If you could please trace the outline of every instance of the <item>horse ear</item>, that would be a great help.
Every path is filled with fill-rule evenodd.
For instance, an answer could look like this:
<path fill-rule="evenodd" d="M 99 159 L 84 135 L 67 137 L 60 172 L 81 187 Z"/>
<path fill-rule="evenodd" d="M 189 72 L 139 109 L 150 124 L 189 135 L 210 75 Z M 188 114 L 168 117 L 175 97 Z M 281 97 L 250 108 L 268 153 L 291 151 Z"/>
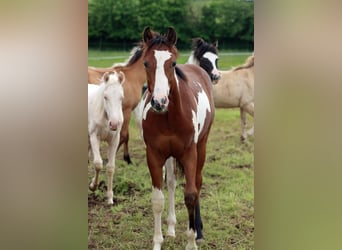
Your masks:
<path fill-rule="evenodd" d="M 125 80 L 125 75 L 121 70 L 118 74 L 119 82 L 123 85 L 126 79 Z"/>
<path fill-rule="evenodd" d="M 192 41 L 192 47 L 195 49 L 199 47 L 200 47 L 200 45 L 204 43 L 203 39 L 201 38 L 194 38 Z"/>
<path fill-rule="evenodd" d="M 152 39 L 153 37 L 153 35 L 151 31 L 150 27 L 146 27 L 143 32 L 143 41 L 146 43 Z"/>
<path fill-rule="evenodd" d="M 107 72 L 106 71 L 103 75 L 102 79 L 106 82 L 108 82 L 109 78 L 109 73 Z"/>
<path fill-rule="evenodd" d="M 175 45 L 177 40 L 177 35 L 175 30 L 171 27 L 169 27 L 168 30 L 168 32 L 166 36 L 168 41 L 173 45 Z"/>
<path fill-rule="evenodd" d="M 213 43 L 214 47 L 218 48 L 218 40 L 217 40 Z"/>

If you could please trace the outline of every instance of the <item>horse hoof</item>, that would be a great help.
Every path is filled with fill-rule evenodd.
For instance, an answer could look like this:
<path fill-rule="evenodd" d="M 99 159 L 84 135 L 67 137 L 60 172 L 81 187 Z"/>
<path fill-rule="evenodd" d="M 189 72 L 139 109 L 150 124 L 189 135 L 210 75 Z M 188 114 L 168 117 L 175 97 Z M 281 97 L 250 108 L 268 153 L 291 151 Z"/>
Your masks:
<path fill-rule="evenodd" d="M 246 137 L 242 136 L 241 135 L 240 139 L 243 144 L 246 140 Z"/>
<path fill-rule="evenodd" d="M 199 246 L 205 242 L 204 238 L 199 238 L 201 239 L 196 239 L 196 244 Z"/>
<path fill-rule="evenodd" d="M 124 161 L 128 162 L 126 163 L 128 164 L 132 164 L 132 162 L 130 156 L 131 155 L 124 155 Z"/>
<path fill-rule="evenodd" d="M 89 186 L 89 190 L 93 192 L 97 189 L 97 186 L 92 184 L 92 182 Z"/>

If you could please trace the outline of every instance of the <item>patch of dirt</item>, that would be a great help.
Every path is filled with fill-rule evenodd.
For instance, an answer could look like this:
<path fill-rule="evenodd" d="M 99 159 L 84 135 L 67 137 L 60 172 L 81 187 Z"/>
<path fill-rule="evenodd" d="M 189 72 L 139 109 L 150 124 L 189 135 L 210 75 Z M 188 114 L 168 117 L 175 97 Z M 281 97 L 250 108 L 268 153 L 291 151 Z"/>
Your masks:
<path fill-rule="evenodd" d="M 248 168 L 248 169 L 252 168 L 252 165 L 250 164 L 244 164 L 240 165 L 235 165 L 230 167 L 234 169 L 239 169 Z"/>

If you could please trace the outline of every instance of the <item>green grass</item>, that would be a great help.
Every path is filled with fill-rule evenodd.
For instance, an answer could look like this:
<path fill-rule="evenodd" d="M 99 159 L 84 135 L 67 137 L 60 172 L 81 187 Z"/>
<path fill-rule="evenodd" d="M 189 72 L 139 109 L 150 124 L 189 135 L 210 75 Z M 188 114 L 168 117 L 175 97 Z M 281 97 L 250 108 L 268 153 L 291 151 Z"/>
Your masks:
<path fill-rule="evenodd" d="M 99 51 L 101 50 L 88 49 L 88 65 L 98 67 L 110 67 L 115 63 L 124 62 L 130 55 L 130 51 L 119 51 L 105 50 Z M 220 49 L 219 54 L 218 68 L 221 70 L 227 70 L 232 67 L 237 66 L 244 63 L 246 59 L 252 52 L 248 52 L 248 54 L 227 54 L 233 52 L 227 50 L 221 51 Z M 180 51 L 179 54 L 178 63 L 181 64 L 186 63 L 187 60 L 190 54 L 190 51 Z"/>
<path fill-rule="evenodd" d="M 254 146 L 254 138 L 250 136 L 245 144 L 240 143 L 240 123 L 238 110 L 217 109 L 213 126 L 209 138 L 207 148 L 207 158 L 203 173 L 203 186 L 201 192 L 201 210 L 204 226 L 203 233 L 206 241 L 198 249 L 253 249 L 254 215 L 254 160 L 253 156 Z M 99 190 L 94 193 L 88 192 L 88 249 L 152 249 L 153 243 L 153 217 L 151 205 L 151 182 L 145 156 L 145 150 L 137 127 L 133 118 L 130 124 L 130 152 L 134 165 L 128 165 L 122 160 L 123 156 L 122 148 L 118 151 L 114 179 L 114 205 L 110 206 L 106 204 L 105 192 Z M 187 227 L 187 212 L 183 199 L 183 189 L 184 179 L 178 179 L 176 193 L 176 213 L 177 217 L 176 238 L 164 237 L 163 249 L 184 249 L 186 244 L 185 232 Z M 167 215 L 167 193 L 164 187 L 165 203 L 162 228 L 164 235 L 167 227 L 166 221 Z M 93 173 L 92 163 L 88 168 L 89 184 Z M 107 181 L 104 169 L 101 175 L 101 180 Z M 102 152 L 105 157 L 106 143 L 102 147 Z M 249 122 L 251 127 L 251 118 Z"/>
<path fill-rule="evenodd" d="M 201 192 L 201 212 L 204 225 L 203 233 L 206 241 L 198 249 L 253 249 L 254 215 L 254 138 L 250 136 L 245 144 L 240 143 L 240 115 L 238 109 L 216 109 L 215 120 L 209 138 L 207 148 L 207 158 L 203 173 L 203 186 Z M 151 205 L 151 180 L 146 162 L 145 149 L 139 131 L 133 118 L 130 123 L 130 134 L 129 149 L 134 165 L 127 165 L 123 160 L 123 151 L 121 147 L 117 154 L 116 167 L 113 186 L 115 204 L 111 206 L 107 205 L 104 191 L 88 192 L 88 249 L 120 249 L 124 250 L 135 249 L 152 249 L 153 243 L 153 217 Z M 186 244 L 187 212 L 184 202 L 183 191 L 184 179 L 178 179 L 176 193 L 176 208 L 177 222 L 175 239 L 164 237 L 163 249 L 184 249 Z M 99 67 L 108 67 L 117 62 L 124 62 L 129 56 L 130 51 L 106 51 L 88 50 L 88 65 Z M 219 69 L 225 70 L 243 63 L 248 55 L 227 55 L 227 51 L 219 51 Z M 163 215 L 162 233 L 166 233 L 167 203 L 167 195 L 166 188 L 164 188 L 165 204 Z M 181 51 L 178 63 L 185 63 L 191 51 Z M 93 174 L 92 163 L 89 164 L 88 171 L 89 184 Z M 107 182 L 105 168 L 101 173 L 100 179 Z M 105 150 L 107 146 L 104 142 L 101 148 L 104 159 L 106 154 Z M 252 124 L 252 119 L 248 117 L 249 128 Z M 107 60 L 103 57 L 112 57 Z"/>

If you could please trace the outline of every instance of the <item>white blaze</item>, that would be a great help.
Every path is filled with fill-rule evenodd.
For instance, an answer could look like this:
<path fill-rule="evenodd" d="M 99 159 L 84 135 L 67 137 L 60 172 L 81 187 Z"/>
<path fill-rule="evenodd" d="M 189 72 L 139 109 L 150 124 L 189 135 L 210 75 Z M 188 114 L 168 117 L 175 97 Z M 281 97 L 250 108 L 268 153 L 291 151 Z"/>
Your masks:
<path fill-rule="evenodd" d="M 158 96 L 162 96 L 163 97 L 168 96 L 169 92 L 169 87 L 168 80 L 165 74 L 164 67 L 165 62 L 172 57 L 170 52 L 165 50 L 163 51 L 155 50 L 154 57 L 155 55 L 156 63 L 155 86 L 153 96 L 158 97 Z"/>

